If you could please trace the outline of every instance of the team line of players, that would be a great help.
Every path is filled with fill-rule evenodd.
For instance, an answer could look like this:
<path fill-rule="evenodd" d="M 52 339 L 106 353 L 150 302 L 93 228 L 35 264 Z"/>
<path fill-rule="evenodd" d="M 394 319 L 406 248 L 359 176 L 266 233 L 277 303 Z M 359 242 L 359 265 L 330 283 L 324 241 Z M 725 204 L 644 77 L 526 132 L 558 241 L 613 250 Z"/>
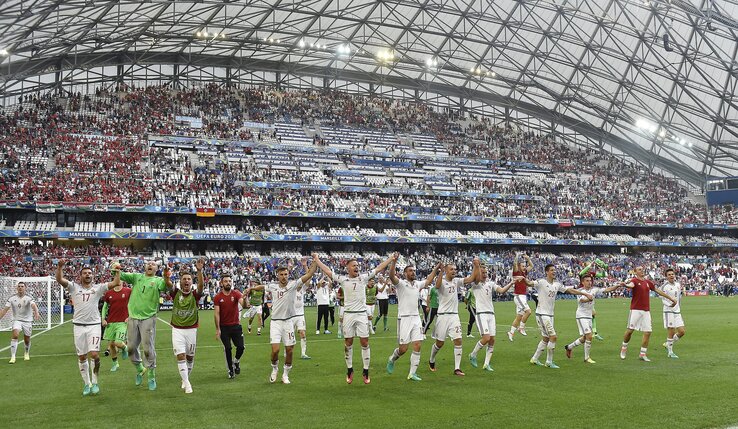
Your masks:
<path fill-rule="evenodd" d="M 252 309 L 247 295 L 255 292 L 269 294 L 272 300 L 272 321 L 269 328 L 272 370 L 269 379 L 273 384 L 278 379 L 280 346 L 285 346 L 282 382 L 288 384 L 297 332 L 301 338 L 301 357 L 306 359 L 305 323 L 302 293 L 318 269 L 337 286 L 343 303 L 341 313 L 347 383 L 353 383 L 353 343 L 357 336 L 361 347 L 363 383 L 369 384 L 370 353 L 369 336 L 371 325 L 367 318 L 367 292 L 379 274 L 387 270 L 389 281 L 396 287 L 398 303 L 397 347 L 387 361 L 386 370 L 392 375 L 397 360 L 412 347 L 408 380 L 420 381 L 418 374 L 424 330 L 418 306 L 422 291 L 434 288 L 438 299 L 437 320 L 431 336 L 434 340 L 428 364 L 431 371 L 436 372 L 436 358 L 447 338 L 453 341 L 454 374 L 462 377 L 462 332 L 458 309 L 458 294 L 468 287 L 476 300 L 475 320 L 481 337 L 468 356 L 471 366 L 478 367 L 477 354 L 485 348 L 483 369 L 490 372 L 496 333 L 496 324 L 493 298 L 496 293 L 506 293 L 513 285 L 516 317 L 508 334 L 510 341 L 516 329 L 525 335 L 525 321 L 531 312 L 527 302 L 527 292 L 533 288 L 538 295 L 535 317 L 542 337 L 530 361 L 534 365 L 558 368 L 553 359 L 557 336 L 554 326 L 554 309 L 557 292 L 579 295 L 576 319 L 580 337 L 564 347 L 569 358 L 574 348 L 584 344 L 584 362 L 595 363 L 590 356 L 593 332 L 594 301 L 597 296 L 624 287 L 632 289 L 631 309 L 619 357 L 625 359 L 632 332 L 643 331 L 639 360 L 650 361 L 646 354 L 651 331 L 650 290 L 661 296 L 664 306 L 663 318 L 668 337 L 665 345 L 669 357 L 676 358 L 672 345 L 686 333 L 680 310 L 682 289 L 671 269 L 665 271 L 666 280 L 660 289 L 647 279 L 642 267 L 636 267 L 634 278 L 605 287 L 593 287 L 595 272 L 593 263 L 580 273 L 580 289 L 569 288 L 555 280 L 555 267 L 550 264 L 545 267 L 545 277 L 532 282 L 526 275 L 533 267 L 529 257 L 525 265 L 516 258 L 511 281 L 503 287 L 489 279 L 486 266 L 475 257 L 471 274 L 466 277 L 458 277 L 455 263 L 438 263 L 425 280 L 417 280 L 414 265 L 403 266 L 401 279 L 397 272 L 398 252 L 372 270 L 360 275 L 358 261 L 351 259 L 346 264 L 346 275 L 338 275 L 314 254 L 310 265 L 302 259 L 304 275 L 290 281 L 288 267 L 276 268 L 276 282 L 248 287 L 243 294 L 234 288 L 231 276 L 223 273 L 220 280 L 221 291 L 214 297 L 216 337 L 223 343 L 229 379 L 239 374 L 244 347 L 239 308 Z M 189 376 L 193 370 L 199 321 L 198 304 L 204 288 L 203 259 L 196 262 L 197 288 L 189 271 L 180 272 L 180 287 L 174 288 L 169 267 L 164 267 L 161 278 L 156 276 L 156 261 L 147 262 L 144 273 L 124 273 L 116 262 L 111 268 L 113 281 L 95 285 L 91 268 L 82 268 L 78 284 L 63 277 L 64 260 L 57 264 L 56 279 L 68 291 L 75 309 L 72 323 L 80 373 L 84 383 L 83 396 L 99 394 L 100 342 L 108 339 L 113 362 L 112 372 L 118 369 L 117 357 L 129 358 L 136 368 L 136 385 L 141 385 L 147 373 L 149 390 L 156 390 L 156 322 L 160 292 L 169 292 L 173 298 L 171 321 L 173 347 L 184 393 L 193 392 Z M 25 284 L 18 282 L 17 292 L 0 312 L 0 318 L 12 308 L 14 320 L 10 363 L 14 363 L 19 333 L 24 333 L 25 359 L 29 359 L 32 318 L 39 319 L 38 308 L 25 293 Z M 102 318 L 98 308 L 99 299 L 105 300 Z M 545 350 L 547 354 L 544 365 L 539 359 Z M 143 344 L 147 352 L 142 356 L 138 347 Z M 101 324 L 106 327 L 105 338 L 101 337 Z M 131 284 L 131 288 L 123 287 L 121 281 Z M 232 344 L 236 349 L 235 359 L 232 354 Z"/>

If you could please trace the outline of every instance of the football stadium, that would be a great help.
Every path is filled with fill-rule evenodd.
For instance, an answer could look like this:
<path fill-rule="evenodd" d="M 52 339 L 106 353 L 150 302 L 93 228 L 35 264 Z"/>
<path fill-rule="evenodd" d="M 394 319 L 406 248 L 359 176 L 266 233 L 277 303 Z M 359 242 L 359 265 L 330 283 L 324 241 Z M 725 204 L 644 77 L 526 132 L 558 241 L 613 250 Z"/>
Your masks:
<path fill-rule="evenodd" d="M 738 244 L 738 0 L 437 0 L 433 1 L 7 0 L 0 7 L 0 400 L 3 427 L 115 428 L 266 427 L 349 428 L 405 427 L 618 428 L 726 428 L 736 426 Z"/>

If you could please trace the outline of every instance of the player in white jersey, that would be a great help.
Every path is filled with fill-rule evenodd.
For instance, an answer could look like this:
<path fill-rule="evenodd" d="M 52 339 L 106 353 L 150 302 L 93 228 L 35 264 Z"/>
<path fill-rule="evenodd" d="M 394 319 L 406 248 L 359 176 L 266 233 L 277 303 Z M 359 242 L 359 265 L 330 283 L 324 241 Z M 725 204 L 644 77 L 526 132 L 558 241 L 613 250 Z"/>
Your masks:
<path fill-rule="evenodd" d="M 32 327 L 33 320 L 38 320 L 40 316 L 37 305 L 30 296 L 26 295 L 26 284 L 22 282 L 18 282 L 16 286 L 17 290 L 16 295 L 11 296 L 6 303 L 4 308 L 0 310 L 0 320 L 4 317 L 7 312 L 12 310 L 13 317 L 11 343 L 10 343 L 11 357 L 9 363 L 13 365 L 16 361 L 16 354 L 19 336 L 21 331 L 23 332 L 25 349 L 24 354 L 24 360 L 30 360 L 30 354 Z"/>
<path fill-rule="evenodd" d="M 284 344 L 286 353 L 283 368 L 282 383 L 290 384 L 289 375 L 292 365 L 292 353 L 295 342 L 296 344 L 293 319 L 295 315 L 296 292 L 306 286 L 317 269 L 318 254 L 313 254 L 313 262 L 308 269 L 305 259 L 302 263 L 305 273 L 302 277 L 289 281 L 289 271 L 287 267 L 280 267 L 276 269 L 277 281 L 264 285 L 259 285 L 247 289 L 246 294 L 254 290 L 263 290 L 266 294 L 270 294 L 272 302 L 270 330 L 271 358 L 272 371 L 269 380 L 272 384 L 277 381 L 280 345 Z"/>
<path fill-rule="evenodd" d="M 306 360 L 312 359 L 307 354 L 306 327 L 306 323 L 304 313 L 304 289 L 297 290 L 295 296 L 295 307 L 294 311 L 295 317 L 293 318 L 294 330 L 300 335 L 301 351 L 301 359 Z"/>
<path fill-rule="evenodd" d="M 538 304 L 536 307 L 536 320 L 540 329 L 542 338 L 538 345 L 536 350 L 529 362 L 533 365 L 544 366 L 540 363 L 539 358 L 545 348 L 547 351 L 547 357 L 545 366 L 555 369 L 559 368 L 553 361 L 554 352 L 557 336 L 554 326 L 554 309 L 556 296 L 558 292 L 585 296 L 591 300 L 593 295 L 566 286 L 555 280 L 555 267 L 551 264 L 547 264 L 544 269 L 546 277 L 535 281 L 526 280 L 527 284 L 538 291 Z"/>
<path fill-rule="evenodd" d="M 455 366 L 454 375 L 461 376 L 465 375 L 460 366 L 463 352 L 462 347 L 462 340 L 461 325 L 458 313 L 459 300 L 458 296 L 465 286 L 470 283 L 478 276 L 479 263 L 476 257 L 473 272 L 466 278 L 457 277 L 457 266 L 451 263 L 445 265 L 445 275 L 437 275 L 435 286 L 438 292 L 439 305 L 438 310 L 438 319 L 435 325 L 432 338 L 436 340 L 433 344 L 429 361 L 429 367 L 432 372 L 436 371 L 435 362 L 437 353 L 443 346 L 447 336 L 453 340 L 454 346 L 454 360 Z"/>
<path fill-rule="evenodd" d="M 594 331 L 593 326 L 595 297 L 611 292 L 622 287 L 622 282 L 606 288 L 593 287 L 594 273 L 586 273 L 580 276 L 582 289 L 593 297 L 591 299 L 583 295 L 578 298 L 578 304 L 575 316 L 580 336 L 576 340 L 569 344 L 565 345 L 567 358 L 571 358 L 573 348 L 583 344 L 584 346 L 584 362 L 592 364 L 596 363 L 591 358 L 590 354 Z"/>
<path fill-rule="evenodd" d="M 475 260 L 475 264 L 479 264 L 478 274 L 471 286 L 471 291 L 474 295 L 476 307 L 476 324 L 481 336 L 480 340 L 476 343 L 474 349 L 469 355 L 469 359 L 472 367 L 478 368 L 477 353 L 486 346 L 486 351 L 483 369 L 492 373 L 493 369 L 490 363 L 494 348 L 496 332 L 496 321 L 494 307 L 492 298 L 494 293 L 503 294 L 507 292 L 516 282 L 522 280 L 523 276 L 515 276 L 506 286 L 502 287 L 489 279 L 486 265 L 480 264 L 479 260 Z"/>
<path fill-rule="evenodd" d="M 114 276 L 113 281 L 105 284 L 93 284 L 93 274 L 91 268 L 85 267 L 80 271 L 80 284 L 68 280 L 63 276 L 64 260 L 60 260 L 57 265 L 56 274 L 56 281 L 66 289 L 70 296 L 74 307 L 73 328 L 76 353 L 79 359 L 78 365 L 84 383 L 83 396 L 99 394 L 98 377 L 100 364 L 99 353 L 101 338 L 101 317 L 98 307 L 98 302 L 107 290 L 115 288 L 120 282 L 120 267 L 117 263 L 110 268 Z M 88 358 L 92 360 L 94 365 L 90 375 Z"/>
<path fill-rule="evenodd" d="M 393 374 L 395 362 L 407 351 L 410 342 L 413 346 L 413 351 L 410 360 L 410 369 L 407 379 L 415 382 L 423 380 L 416 374 L 420 362 L 421 350 L 421 343 L 423 339 L 422 324 L 417 305 L 420 291 L 429 287 L 436 276 L 440 274 L 443 264 L 439 263 L 424 281 L 416 280 L 416 270 L 414 266 L 410 265 L 405 266 L 403 270 L 405 280 L 398 279 L 395 268 L 399 254 L 395 253 L 389 267 L 389 281 L 396 287 L 398 302 L 398 321 L 397 325 L 398 345 L 389 358 L 386 369 L 389 374 Z"/>
<path fill-rule="evenodd" d="M 666 280 L 661 287 L 661 291 L 675 300 L 676 304 L 666 298 L 662 297 L 664 328 L 667 329 L 667 341 L 662 345 L 667 348 L 668 358 L 679 358 L 673 351 L 673 344 L 685 335 L 685 329 L 680 307 L 683 290 L 682 286 L 676 279 L 676 274 L 674 270 L 670 268 L 665 271 Z"/>
<path fill-rule="evenodd" d="M 358 336 L 362 347 L 363 375 L 364 384 L 370 384 L 369 370 L 370 362 L 369 336 L 366 312 L 366 291 L 369 281 L 374 278 L 388 266 L 392 258 L 390 257 L 373 270 L 366 274 L 359 275 L 359 266 L 357 260 L 351 259 L 346 263 L 347 276 L 341 276 L 336 274 L 318 258 L 317 264 L 327 277 L 333 280 L 341 289 L 345 307 L 343 321 L 343 332 L 345 347 L 345 360 L 347 367 L 346 383 L 351 384 L 353 380 L 353 362 L 352 349 L 354 337 Z"/>

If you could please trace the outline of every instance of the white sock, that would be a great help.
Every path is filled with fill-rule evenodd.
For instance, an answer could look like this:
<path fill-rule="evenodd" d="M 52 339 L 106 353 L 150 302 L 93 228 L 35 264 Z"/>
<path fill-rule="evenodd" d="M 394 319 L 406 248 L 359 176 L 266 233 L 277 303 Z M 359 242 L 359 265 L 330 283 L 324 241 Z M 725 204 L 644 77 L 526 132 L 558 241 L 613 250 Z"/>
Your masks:
<path fill-rule="evenodd" d="M 579 338 L 577 338 L 574 342 L 570 343 L 567 347 L 568 349 L 572 349 L 582 344 L 581 339 Z"/>
<path fill-rule="evenodd" d="M 673 348 L 674 340 L 672 339 L 668 339 L 668 337 L 666 343 L 668 352 L 671 353 L 673 352 Z"/>
<path fill-rule="evenodd" d="M 11 357 L 11 358 L 15 358 L 17 349 L 18 341 L 17 339 L 11 339 L 10 343 Z"/>
<path fill-rule="evenodd" d="M 277 372 L 278 370 L 278 361 L 274 362 L 272 362 L 271 365 L 273 372 Z"/>
<path fill-rule="evenodd" d="M 345 347 L 345 360 L 347 368 L 352 368 L 353 366 L 352 346 L 347 346 L 349 347 Z"/>
<path fill-rule="evenodd" d="M 590 358 L 591 344 L 592 344 L 591 341 L 587 340 L 585 340 L 584 347 L 584 358 L 585 360 Z"/>
<path fill-rule="evenodd" d="M 520 325 L 519 326 L 520 329 L 524 329 L 525 327 L 525 323 L 521 321 Z"/>
<path fill-rule="evenodd" d="M 193 358 L 190 362 L 190 360 L 186 360 L 187 367 L 188 371 L 188 375 L 191 374 L 192 371 L 194 367 L 194 356 Z"/>
<path fill-rule="evenodd" d="M 368 370 L 370 366 L 370 350 L 369 346 L 365 347 L 362 347 L 362 351 L 361 351 L 363 363 L 363 368 L 364 370 Z"/>
<path fill-rule="evenodd" d="M 549 341 L 547 347 L 547 355 L 546 362 L 550 364 L 551 363 L 553 362 L 553 358 L 555 346 L 555 342 L 551 341 Z"/>
<path fill-rule="evenodd" d="M 25 353 L 28 354 L 30 353 L 31 345 L 31 341 L 29 340 L 28 344 L 25 344 L 24 342 L 25 349 Z"/>
<path fill-rule="evenodd" d="M 645 356 L 647 353 L 647 348 L 641 347 L 640 350 L 640 354 L 641 356 Z"/>
<path fill-rule="evenodd" d="M 177 363 L 179 374 L 183 383 L 188 383 L 188 379 L 189 373 L 187 362 L 186 360 L 183 360 L 179 361 L 178 359 Z"/>
<path fill-rule="evenodd" d="M 87 360 L 83 361 L 85 362 L 79 362 L 78 360 L 78 364 L 83 381 L 85 385 L 90 385 L 89 365 Z"/>
<path fill-rule="evenodd" d="M 628 343 L 627 342 L 623 342 L 621 346 L 623 348 L 627 349 L 628 345 Z"/>
<path fill-rule="evenodd" d="M 517 328 L 513 325 L 512 324 L 509 332 L 514 334 Z"/>
<path fill-rule="evenodd" d="M 399 350 L 398 348 L 395 348 L 391 356 L 390 355 L 390 360 L 393 362 L 397 361 L 399 358 L 400 357 Z"/>
<path fill-rule="evenodd" d="M 538 360 L 543 351 L 546 347 L 546 343 L 542 340 L 538 342 L 537 348 L 532 358 L 534 360 Z"/>
<path fill-rule="evenodd" d="M 413 351 L 410 358 L 410 374 L 414 374 L 416 373 L 419 366 L 421 357 L 421 353 Z"/>
<path fill-rule="evenodd" d="M 428 360 L 432 363 L 435 363 L 436 356 L 439 350 L 440 350 L 435 343 L 433 343 L 431 353 L 430 360 Z"/>
<path fill-rule="evenodd" d="M 462 346 L 460 345 L 458 346 L 454 346 L 454 357 L 455 369 L 460 369 L 460 366 L 463 352 L 462 351 Z"/>
<path fill-rule="evenodd" d="M 93 361 L 93 365 L 91 369 L 90 367 L 91 379 L 91 383 L 93 384 L 97 384 L 98 382 L 98 375 L 95 370 L 96 367 L 99 370 L 100 361 L 99 358 L 94 360 Z"/>
<path fill-rule="evenodd" d="M 292 365 L 290 365 L 284 364 L 283 368 L 283 372 L 284 376 L 289 376 L 289 374 L 292 368 Z"/>
<path fill-rule="evenodd" d="M 301 338 L 300 342 L 301 344 L 301 354 L 302 356 L 306 356 L 308 354 L 306 353 L 307 347 L 307 343 L 306 338 Z"/>
<path fill-rule="evenodd" d="M 471 356 L 476 357 L 478 352 L 485 346 L 481 344 L 481 340 L 475 344 L 475 345 L 472 352 L 471 351 Z"/>
<path fill-rule="evenodd" d="M 484 367 L 490 364 L 492 355 L 493 355 L 494 350 L 494 346 L 492 345 L 488 345 L 487 348 L 485 355 Z"/>
<path fill-rule="evenodd" d="M 673 337 L 673 341 L 676 343 L 681 337 L 677 334 L 676 333 Z"/>

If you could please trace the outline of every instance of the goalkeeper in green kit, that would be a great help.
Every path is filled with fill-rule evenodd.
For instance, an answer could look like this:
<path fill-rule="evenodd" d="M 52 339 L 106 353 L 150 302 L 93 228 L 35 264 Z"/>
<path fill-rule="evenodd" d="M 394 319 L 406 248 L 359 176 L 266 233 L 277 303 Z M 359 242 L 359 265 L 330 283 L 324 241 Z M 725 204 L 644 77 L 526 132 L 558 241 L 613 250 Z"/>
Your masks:
<path fill-rule="evenodd" d="M 170 269 L 164 265 L 163 277 L 156 276 L 158 262 L 150 260 L 145 263 L 145 273 L 121 273 L 121 280 L 131 285 L 131 293 L 128 305 L 129 318 L 127 331 L 129 356 L 137 371 L 135 379 L 137 386 L 142 384 L 144 373 L 148 372 L 148 390 L 156 390 L 156 377 L 155 373 L 156 361 L 155 341 L 156 335 L 156 322 L 159 305 L 160 294 L 173 287 L 170 277 Z M 144 367 L 139 349 L 140 344 L 143 343 L 146 362 Z"/>

